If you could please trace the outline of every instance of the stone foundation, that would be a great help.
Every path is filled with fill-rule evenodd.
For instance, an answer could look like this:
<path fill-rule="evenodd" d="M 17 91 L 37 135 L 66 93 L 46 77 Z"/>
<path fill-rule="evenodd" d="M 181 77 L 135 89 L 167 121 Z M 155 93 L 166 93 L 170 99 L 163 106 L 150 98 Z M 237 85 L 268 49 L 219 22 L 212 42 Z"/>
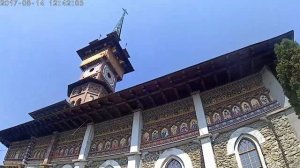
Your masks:
<path fill-rule="evenodd" d="M 291 125 L 288 120 L 287 116 L 278 114 L 271 117 L 271 122 L 274 128 L 275 133 L 278 140 L 281 148 L 284 152 L 285 156 L 285 160 L 289 166 L 291 168 L 299 168 L 300 166 L 300 144 Z"/>

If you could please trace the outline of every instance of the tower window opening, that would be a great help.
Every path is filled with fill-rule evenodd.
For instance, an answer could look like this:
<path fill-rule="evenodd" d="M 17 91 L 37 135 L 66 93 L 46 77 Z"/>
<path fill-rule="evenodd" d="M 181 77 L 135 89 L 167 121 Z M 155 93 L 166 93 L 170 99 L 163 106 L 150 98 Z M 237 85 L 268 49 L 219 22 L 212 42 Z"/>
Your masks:
<path fill-rule="evenodd" d="M 75 106 L 76 105 L 80 105 L 81 103 L 81 98 L 79 98 L 76 102 Z"/>

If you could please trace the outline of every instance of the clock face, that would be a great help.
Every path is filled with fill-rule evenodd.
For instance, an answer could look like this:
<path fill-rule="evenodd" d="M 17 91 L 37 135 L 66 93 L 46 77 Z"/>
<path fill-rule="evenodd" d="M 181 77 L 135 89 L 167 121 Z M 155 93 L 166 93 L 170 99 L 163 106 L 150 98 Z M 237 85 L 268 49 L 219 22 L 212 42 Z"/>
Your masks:
<path fill-rule="evenodd" d="M 92 66 L 91 66 L 84 70 L 82 77 L 85 78 L 96 73 L 100 71 L 101 65 L 102 64 L 97 64 Z"/>
<path fill-rule="evenodd" d="M 116 79 L 113 73 L 107 65 L 105 65 L 103 69 L 103 75 L 105 79 L 111 87 L 112 88 L 114 89 L 115 85 Z"/>

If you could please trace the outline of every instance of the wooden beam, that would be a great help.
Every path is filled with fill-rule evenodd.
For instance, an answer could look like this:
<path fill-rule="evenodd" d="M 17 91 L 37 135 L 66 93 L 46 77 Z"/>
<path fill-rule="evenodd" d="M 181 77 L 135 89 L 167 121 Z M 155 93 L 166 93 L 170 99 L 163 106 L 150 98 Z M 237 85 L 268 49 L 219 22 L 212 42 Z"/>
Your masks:
<path fill-rule="evenodd" d="M 167 97 L 164 92 L 165 91 L 161 91 L 161 93 L 162 97 L 166 104 L 167 103 L 169 102 L 169 101 Z"/>
<path fill-rule="evenodd" d="M 180 97 L 180 96 L 177 89 L 176 88 L 172 88 L 172 89 L 174 92 L 176 96 L 176 99 L 179 99 Z"/>
<path fill-rule="evenodd" d="M 93 122 L 93 118 L 87 113 L 83 114 L 83 116 L 84 116 L 89 120 L 91 121 L 89 122 Z"/>
<path fill-rule="evenodd" d="M 216 85 L 217 87 L 219 85 L 219 81 L 217 75 L 213 75 L 214 83 L 215 81 Z"/>

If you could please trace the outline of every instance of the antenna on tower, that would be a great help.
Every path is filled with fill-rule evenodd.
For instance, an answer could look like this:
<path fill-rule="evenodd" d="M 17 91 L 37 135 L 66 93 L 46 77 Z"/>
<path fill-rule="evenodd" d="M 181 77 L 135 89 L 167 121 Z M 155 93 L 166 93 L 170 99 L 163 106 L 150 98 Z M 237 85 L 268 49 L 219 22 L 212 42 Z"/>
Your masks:
<path fill-rule="evenodd" d="M 126 9 L 122 8 L 123 9 L 123 13 L 122 16 L 117 24 L 114 29 L 114 30 L 117 34 L 120 39 L 122 28 L 123 22 L 126 14 L 127 16 L 128 14 L 128 13 Z"/>

